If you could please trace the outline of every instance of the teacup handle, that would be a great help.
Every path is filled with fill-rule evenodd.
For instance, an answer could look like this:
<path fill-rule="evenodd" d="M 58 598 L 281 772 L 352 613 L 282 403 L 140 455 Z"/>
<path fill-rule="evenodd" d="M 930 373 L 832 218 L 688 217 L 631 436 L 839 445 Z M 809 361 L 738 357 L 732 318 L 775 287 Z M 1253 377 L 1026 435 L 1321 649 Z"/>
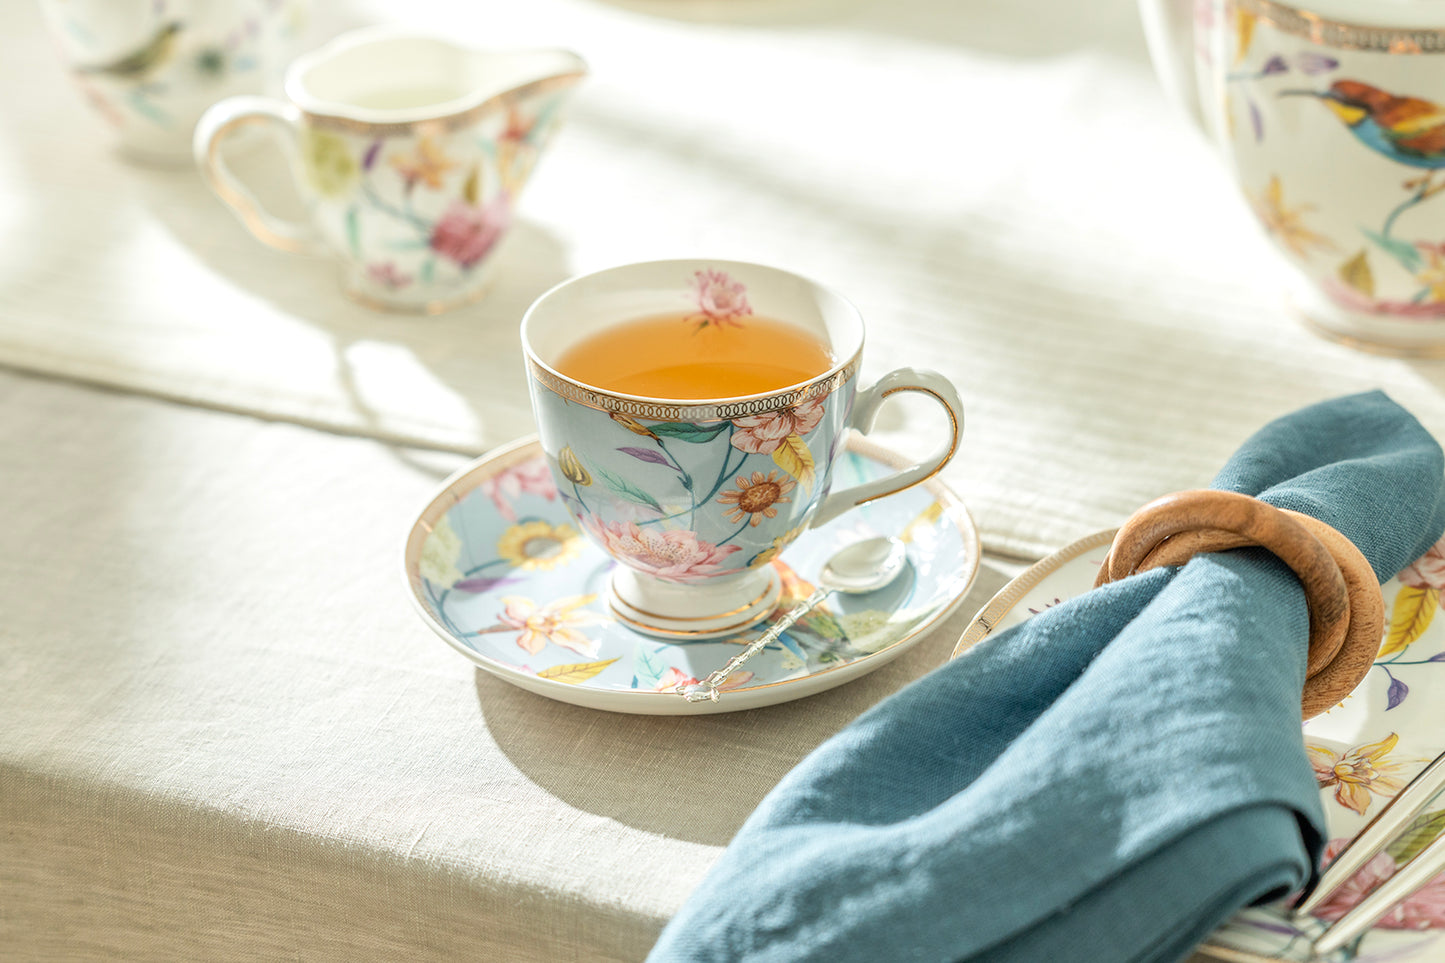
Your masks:
<path fill-rule="evenodd" d="M 920 392 L 933 398 L 943 407 L 949 418 L 950 432 L 946 441 L 924 460 L 901 471 L 828 495 L 811 521 L 813 527 L 824 524 L 841 514 L 865 503 L 900 492 L 922 482 L 938 473 L 957 451 L 963 428 L 963 406 L 954 386 L 941 374 L 928 370 L 901 368 L 888 373 L 872 386 L 858 393 L 848 426 L 864 434 L 870 430 L 883 403 L 894 394 L 907 391 Z"/>
<path fill-rule="evenodd" d="M 230 170 L 221 155 L 221 145 L 227 137 L 242 127 L 263 124 L 281 132 L 280 140 L 294 170 L 300 169 L 297 161 L 301 128 L 300 110 L 288 103 L 259 96 L 235 96 L 215 104 L 204 113 L 197 125 L 193 145 L 195 159 L 210 187 L 237 215 L 257 239 L 271 246 L 290 253 L 319 254 L 326 252 L 317 231 L 312 224 L 278 217 L 263 208 L 250 190 Z"/>

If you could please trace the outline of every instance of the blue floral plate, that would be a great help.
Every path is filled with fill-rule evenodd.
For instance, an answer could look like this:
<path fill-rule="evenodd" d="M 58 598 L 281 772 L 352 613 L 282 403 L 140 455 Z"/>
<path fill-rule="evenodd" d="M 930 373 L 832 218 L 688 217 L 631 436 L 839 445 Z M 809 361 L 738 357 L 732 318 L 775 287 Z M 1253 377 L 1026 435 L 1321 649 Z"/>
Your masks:
<path fill-rule="evenodd" d="M 424 621 L 451 646 L 485 670 L 526 689 L 557 700 L 604 710 L 648 714 L 701 714 L 753 708 L 801 698 L 850 681 L 896 658 L 951 612 L 971 586 L 981 557 L 976 529 L 959 497 L 936 479 L 852 511 L 824 526 L 806 531 L 773 562 L 785 586 L 780 611 L 809 596 L 823 562 L 846 543 L 880 534 L 896 535 L 906 543 L 909 563 L 904 575 L 879 592 L 829 598 L 735 674 L 716 703 L 688 703 L 675 690 L 708 674 L 760 635 L 767 625 L 721 640 L 673 642 L 642 635 L 613 619 L 604 598 L 613 561 L 578 532 L 559 497 L 539 444 L 531 437 L 489 454 L 447 480 L 413 525 L 405 549 L 405 571 L 413 602 Z M 834 466 L 833 485 L 851 485 L 896 471 L 908 461 L 856 436 Z"/>
<path fill-rule="evenodd" d="M 1342 703 L 1305 723 L 1305 743 L 1319 784 L 1326 815 L 1327 862 L 1377 814 L 1387 801 L 1445 748 L 1438 707 L 1445 696 L 1445 618 L 1437 617 L 1445 584 L 1445 544 L 1444 540 L 1382 587 L 1388 610 L 1384 635 L 1372 671 Z M 1400 839 L 1374 858 L 1308 921 L 1293 921 L 1284 903 L 1246 910 L 1218 930 L 1196 952 L 1231 963 L 1315 962 L 1308 947 L 1316 936 L 1445 830 L 1445 794 L 1441 794 Z M 1008 584 L 977 614 L 954 651 L 955 657 L 992 633 L 1020 623 L 1051 606 L 1089 591 L 1114 536 L 1113 530 L 1090 536 L 1037 563 Z M 1330 963 L 1349 961 L 1445 961 L 1445 877 L 1444 873 L 1384 917 L 1358 941 L 1329 958 Z"/>

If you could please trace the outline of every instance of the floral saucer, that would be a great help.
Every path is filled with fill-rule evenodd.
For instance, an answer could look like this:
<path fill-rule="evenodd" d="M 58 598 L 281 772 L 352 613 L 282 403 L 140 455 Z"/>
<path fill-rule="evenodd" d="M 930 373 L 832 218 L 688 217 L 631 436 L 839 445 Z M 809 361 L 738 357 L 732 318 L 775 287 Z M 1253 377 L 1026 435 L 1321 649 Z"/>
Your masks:
<path fill-rule="evenodd" d="M 1445 747 L 1445 730 L 1440 726 L 1438 706 L 1445 697 L 1445 618 L 1437 618 L 1445 581 L 1445 544 L 1444 540 L 1382 587 L 1388 610 L 1384 639 L 1370 674 L 1340 705 L 1305 723 L 1305 740 L 1325 804 L 1329 860 L 1341 850 L 1392 797 Z M 1441 794 L 1399 840 L 1373 859 L 1305 924 L 1291 922 L 1285 904 L 1246 910 L 1215 932 L 1196 952 L 1233 963 L 1312 960 L 1308 947 L 1314 937 L 1445 830 L 1445 794 Z M 980 610 L 954 650 L 953 658 L 994 632 L 1016 625 L 1049 607 L 1089 591 L 1115 533 L 1110 531 L 1092 535 L 1037 563 L 1013 580 Z M 1382 919 L 1356 943 L 1328 959 L 1332 961 L 1445 961 L 1445 877 L 1444 873 Z"/>
<path fill-rule="evenodd" d="M 611 616 L 604 599 L 613 561 L 578 532 L 557 493 L 539 443 L 532 437 L 487 455 L 447 480 L 413 525 L 405 549 L 405 571 L 413 602 L 424 621 L 449 644 L 485 670 L 523 688 L 557 700 L 604 710 L 648 714 L 699 714 L 752 708 L 801 698 L 850 681 L 894 659 L 950 613 L 967 592 L 979 565 L 979 542 L 973 522 L 959 498 L 937 479 L 859 508 L 802 535 L 772 562 L 784 584 L 779 612 L 810 595 L 822 564 L 842 545 L 877 534 L 896 535 L 906 543 L 909 564 L 901 577 L 876 593 L 828 598 L 731 678 L 718 702 L 688 703 L 675 690 L 706 676 L 767 629 L 767 621 L 734 637 L 704 641 L 666 641 L 637 633 Z M 903 458 L 855 436 L 833 466 L 833 485 L 841 487 L 880 477 L 908 464 Z"/>

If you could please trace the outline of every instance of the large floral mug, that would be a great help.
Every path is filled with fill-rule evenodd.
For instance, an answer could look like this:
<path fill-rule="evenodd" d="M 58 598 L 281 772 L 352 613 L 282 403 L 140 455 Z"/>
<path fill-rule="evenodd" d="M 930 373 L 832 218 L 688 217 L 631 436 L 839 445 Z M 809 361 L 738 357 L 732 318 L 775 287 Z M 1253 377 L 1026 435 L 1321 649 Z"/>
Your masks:
<path fill-rule="evenodd" d="M 1299 269 L 1300 282 L 1291 297 L 1302 316 L 1322 332 L 1358 346 L 1409 354 L 1445 354 L 1445 196 L 1445 106 L 1445 4 L 1438 0 L 1388 4 L 1379 0 L 1309 0 L 1297 6 L 1266 0 L 1139 0 L 1151 51 L 1165 85 L 1195 115 L 1221 149 L 1252 209 L 1281 252 Z"/>
<path fill-rule="evenodd" d="M 559 121 L 571 92 L 587 70 L 579 56 L 563 50 L 486 52 L 445 40 L 384 27 L 349 33 L 295 62 L 286 74 L 286 101 L 240 96 L 216 104 L 202 118 L 195 135 L 194 156 L 212 187 L 260 241 L 289 252 L 330 255 L 345 266 L 345 291 L 364 303 L 390 309 L 437 312 L 477 298 L 486 286 L 494 249 L 508 228 L 516 200 Z M 307 221 L 288 221 L 267 212 L 225 164 L 220 145 L 234 130 L 256 123 L 277 126 L 295 159 L 295 178 L 311 214 Z"/>
<path fill-rule="evenodd" d="M 852 305 L 831 290 L 782 270 L 734 261 L 660 261 L 619 267 L 567 281 L 541 297 L 522 319 L 522 337 L 540 440 L 563 498 L 579 528 L 616 560 L 608 600 L 617 618 L 646 633 L 675 639 L 725 637 L 772 613 L 782 590 L 772 561 L 808 526 L 819 525 L 858 505 L 902 491 L 940 471 L 958 449 L 963 410 L 954 386 L 937 373 L 906 368 L 893 371 L 865 390 L 856 388 L 864 336 L 862 317 Z M 558 370 L 557 359 L 580 340 L 632 319 L 675 314 L 681 323 L 718 326 L 721 337 L 763 316 L 802 326 L 827 346 L 836 364 L 809 380 L 764 394 L 697 401 L 629 396 L 581 382 Z M 830 494 L 831 470 L 849 428 L 867 432 L 885 398 L 907 391 L 927 394 L 945 409 L 951 429 L 932 456 L 895 474 Z"/>

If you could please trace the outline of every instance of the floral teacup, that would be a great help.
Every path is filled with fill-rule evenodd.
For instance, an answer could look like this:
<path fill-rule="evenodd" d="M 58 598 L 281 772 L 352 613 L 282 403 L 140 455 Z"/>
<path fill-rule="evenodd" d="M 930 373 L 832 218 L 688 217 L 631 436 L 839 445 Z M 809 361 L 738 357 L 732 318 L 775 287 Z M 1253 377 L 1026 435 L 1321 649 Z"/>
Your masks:
<path fill-rule="evenodd" d="M 773 612 L 781 592 L 776 569 L 769 563 L 808 527 L 821 524 L 858 505 L 902 491 L 934 475 L 954 456 L 962 427 L 962 407 L 954 387 L 938 373 L 905 368 L 892 371 L 867 390 L 856 389 L 865 329 L 858 311 L 842 297 L 820 285 L 778 269 L 734 261 L 661 261 L 619 267 L 567 281 L 538 299 L 522 321 L 522 337 L 541 442 L 561 495 L 579 528 L 618 562 L 610 582 L 609 603 L 617 618 L 645 633 L 676 639 L 720 637 L 737 632 Z M 754 314 L 802 326 L 826 344 L 837 363 L 808 381 L 763 394 L 699 401 L 629 396 L 582 383 L 556 370 L 557 359 L 579 340 L 630 320 L 670 314 L 693 317 L 701 324 L 746 325 Z M 831 471 L 848 427 L 867 432 L 885 398 L 903 390 L 928 394 L 945 409 L 952 429 L 933 455 L 897 473 L 830 495 Z"/>
<path fill-rule="evenodd" d="M 1445 2 L 1382 3 L 1377 0 L 1309 0 L 1288 4 L 1267 0 L 1140 0 L 1151 49 L 1162 78 L 1219 144 L 1253 210 L 1282 253 L 1300 270 L 1294 305 L 1318 330 L 1350 343 L 1409 354 L 1445 354 L 1445 198 L 1436 198 L 1445 186 L 1445 46 Z"/>
<path fill-rule="evenodd" d="M 442 39 L 381 28 L 349 33 L 296 62 L 286 74 L 287 102 L 243 96 L 219 103 L 204 115 L 195 135 L 194 154 L 211 185 L 259 240 L 288 252 L 330 254 L 345 265 L 345 290 L 362 302 L 391 309 L 437 312 L 478 297 L 485 287 L 492 252 L 508 228 L 516 200 L 559 121 L 569 94 L 587 70 L 578 56 L 562 50 L 483 52 Z M 285 221 L 265 211 L 226 167 L 219 148 L 231 131 L 256 122 L 280 126 L 296 150 L 299 188 L 312 213 L 308 222 Z"/>
<path fill-rule="evenodd" d="M 208 106 L 227 96 L 262 92 L 278 84 L 304 20 L 305 0 L 43 0 L 42 8 L 58 46 L 82 92 L 97 112 L 117 130 L 123 154 L 138 159 L 172 164 L 189 162 L 194 125 Z"/>

